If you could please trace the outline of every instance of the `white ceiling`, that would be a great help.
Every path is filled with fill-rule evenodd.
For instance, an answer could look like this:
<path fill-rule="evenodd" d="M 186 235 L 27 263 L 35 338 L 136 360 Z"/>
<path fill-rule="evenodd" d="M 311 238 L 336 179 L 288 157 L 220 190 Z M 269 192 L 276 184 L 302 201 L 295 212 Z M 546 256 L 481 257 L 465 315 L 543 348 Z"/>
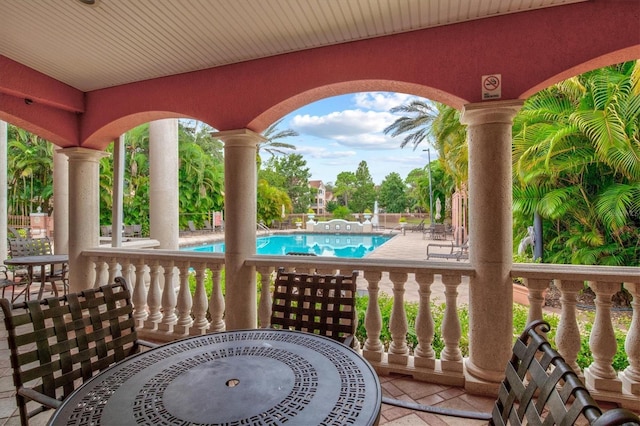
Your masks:
<path fill-rule="evenodd" d="M 0 54 L 83 91 L 88 91 L 143 80 L 213 67 L 317 47 L 517 12 L 578 2 L 587 0 L 97 0 L 94 6 L 86 6 L 79 0 L 0 0 Z"/>

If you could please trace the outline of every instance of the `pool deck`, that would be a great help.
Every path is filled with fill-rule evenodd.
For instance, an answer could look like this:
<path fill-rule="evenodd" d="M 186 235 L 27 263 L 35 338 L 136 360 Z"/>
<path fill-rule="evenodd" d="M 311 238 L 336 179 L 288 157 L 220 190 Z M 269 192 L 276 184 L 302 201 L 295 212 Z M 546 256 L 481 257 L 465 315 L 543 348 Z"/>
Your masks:
<path fill-rule="evenodd" d="M 447 244 L 451 241 L 423 239 L 423 233 L 419 231 L 414 232 L 408 230 L 403 234 L 396 230 L 387 229 L 381 233 L 395 236 L 368 255 L 366 259 L 397 259 L 430 262 L 426 257 L 426 248 L 429 243 Z M 223 233 L 204 233 L 200 234 L 185 234 L 180 237 L 180 246 L 191 246 L 221 241 L 225 238 Z M 419 300 L 418 291 L 419 287 L 411 275 L 405 286 L 405 300 L 414 302 Z M 440 276 L 436 276 L 432 287 L 432 299 L 441 303 L 445 302 L 444 289 Z M 468 289 L 468 278 L 463 277 L 462 283 L 458 288 L 458 305 L 468 305 L 469 298 Z M 389 295 L 393 294 L 393 285 L 387 274 L 383 274 L 383 278 L 379 284 L 380 291 Z M 366 290 L 368 282 L 359 276 L 358 283 L 358 289 Z M 462 263 L 455 260 L 437 259 L 438 264 L 444 262 L 455 264 Z M 295 233 L 295 230 L 273 232 L 277 233 Z M 259 231 L 258 236 L 265 235 L 264 231 Z"/>

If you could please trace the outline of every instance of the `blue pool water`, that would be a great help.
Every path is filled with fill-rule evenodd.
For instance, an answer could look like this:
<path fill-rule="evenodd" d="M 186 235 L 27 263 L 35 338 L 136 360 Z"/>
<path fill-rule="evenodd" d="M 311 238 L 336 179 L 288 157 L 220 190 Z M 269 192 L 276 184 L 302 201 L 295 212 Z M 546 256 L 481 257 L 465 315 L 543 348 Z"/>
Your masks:
<path fill-rule="evenodd" d="M 285 255 L 290 252 L 305 253 L 312 253 L 320 256 L 350 258 L 362 258 L 390 239 L 394 235 L 348 234 L 320 234 L 306 233 L 308 234 L 272 235 L 257 238 L 257 255 Z M 225 244 L 221 242 L 197 247 L 183 248 L 187 250 L 203 252 L 224 253 L 225 249 Z"/>

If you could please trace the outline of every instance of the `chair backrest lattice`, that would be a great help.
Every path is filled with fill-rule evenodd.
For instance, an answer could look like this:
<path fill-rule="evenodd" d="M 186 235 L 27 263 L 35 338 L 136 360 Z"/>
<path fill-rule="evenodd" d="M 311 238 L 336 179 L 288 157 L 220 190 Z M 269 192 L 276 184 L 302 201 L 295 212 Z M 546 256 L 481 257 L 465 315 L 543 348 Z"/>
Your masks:
<path fill-rule="evenodd" d="M 357 315 L 355 302 L 357 271 L 352 272 L 352 276 L 312 274 L 293 272 L 285 272 L 284 268 L 279 268 L 277 274 L 273 296 L 271 320 L 271 326 L 275 328 L 292 329 L 322 335 L 341 342 L 355 335 L 357 324 Z"/>
<path fill-rule="evenodd" d="M 43 238 L 9 238 L 9 249 L 12 257 L 32 256 L 43 255 L 52 255 L 52 250 L 51 243 L 48 237 Z"/>
<path fill-rule="evenodd" d="M 61 296 L 29 301 L 12 305 L 5 299 L 0 300 L 8 336 L 17 402 L 23 424 L 28 424 L 28 418 L 51 407 L 55 407 L 75 389 L 80 382 L 85 382 L 97 373 L 140 350 L 134 325 L 133 312 L 130 292 L 124 279 L 116 277 L 116 283 Z M 32 412 L 28 412 L 26 403 L 34 398 L 42 398 L 34 392 L 47 396 L 52 399 Z"/>
<path fill-rule="evenodd" d="M 606 424 L 623 424 L 621 423 L 608 423 L 614 417 L 630 419 L 638 419 L 633 414 L 624 409 L 613 409 L 604 414 L 579 377 L 547 340 L 544 334 L 550 330 L 549 324 L 543 321 L 535 321 L 528 325 L 514 345 L 511 359 L 506 368 L 505 378 L 500 387 L 497 401 L 494 407 L 492 423 L 496 425 L 517 424 L 561 424 L 572 425 L 581 419 L 591 425 Z"/>

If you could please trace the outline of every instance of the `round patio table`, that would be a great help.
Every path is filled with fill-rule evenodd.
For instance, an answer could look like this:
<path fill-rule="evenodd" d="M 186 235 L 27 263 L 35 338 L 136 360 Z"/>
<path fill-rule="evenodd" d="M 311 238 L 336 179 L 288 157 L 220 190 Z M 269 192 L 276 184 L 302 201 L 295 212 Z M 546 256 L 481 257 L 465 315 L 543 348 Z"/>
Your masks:
<path fill-rule="evenodd" d="M 369 425 L 378 423 L 381 405 L 381 387 L 377 375 L 369 363 L 353 350 L 329 338 L 301 332 L 265 329 L 208 334 L 172 342 L 133 356 L 99 374 L 72 393 L 50 419 L 50 425 L 196 424 L 205 425 L 261 425 L 265 424 L 318 425 Z"/>

